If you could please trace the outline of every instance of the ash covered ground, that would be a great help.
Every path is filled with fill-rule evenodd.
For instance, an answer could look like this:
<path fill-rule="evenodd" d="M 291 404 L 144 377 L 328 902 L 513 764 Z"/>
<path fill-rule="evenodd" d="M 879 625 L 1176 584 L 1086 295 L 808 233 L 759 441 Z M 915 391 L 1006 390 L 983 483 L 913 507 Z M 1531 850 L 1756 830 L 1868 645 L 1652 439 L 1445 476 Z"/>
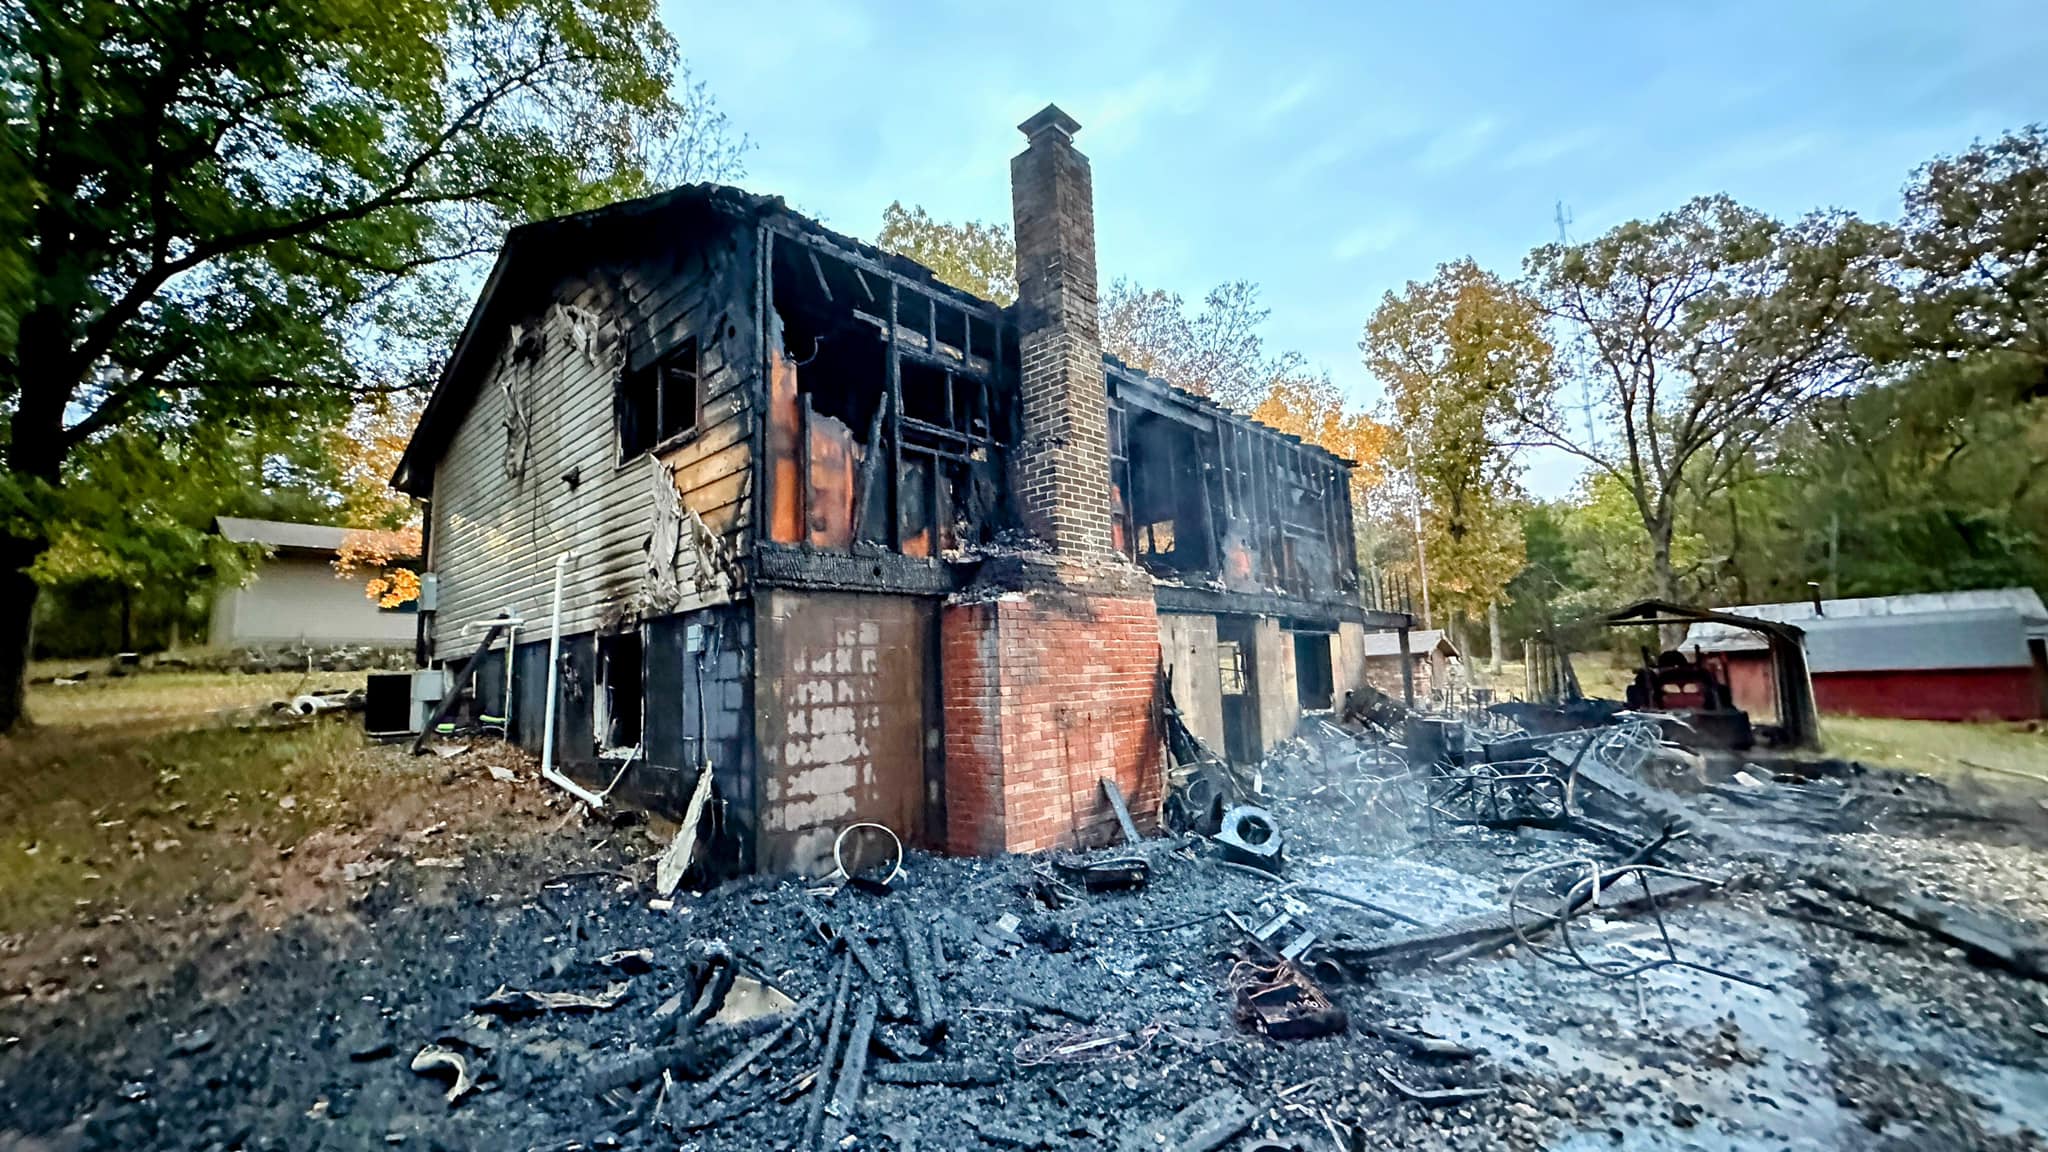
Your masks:
<path fill-rule="evenodd" d="M 532 795 L 457 853 L 336 868 L 320 901 L 270 923 L 244 916 L 159 949 L 145 974 L 111 984 L 73 960 L 8 989 L 0 1039 L 0 1147 L 65 1149 L 576 1148 L 723 1149 L 1224 1148 L 2042 1148 L 2048 1127 L 2048 985 L 1840 894 L 1881 880 L 1966 911 L 2013 937 L 2039 930 L 2048 851 L 2039 802 L 2027 794 L 1959 793 L 1928 779 L 1835 766 L 1796 771 L 1656 759 L 1640 772 L 1641 793 L 1601 801 L 1601 821 L 1649 841 L 1672 810 L 1695 825 L 1663 862 L 1734 883 L 1663 907 L 1670 952 L 1649 915 L 1579 916 L 1571 938 L 1596 964 L 1683 958 L 1619 980 L 1560 960 L 1558 944 L 1383 949 L 1502 914 L 1516 877 L 1542 865 L 1622 859 L 1627 845 L 1554 827 L 1485 828 L 1430 820 L 1350 737 L 1312 722 L 1262 767 L 1259 781 L 1285 840 L 1279 877 L 1221 866 L 1202 837 L 1147 840 L 1148 884 L 1092 894 L 1041 857 L 955 860 L 912 854 L 887 893 L 788 879 L 755 880 L 653 902 L 651 861 L 667 830 L 615 825 L 554 802 L 528 771 L 514 787 Z M 1331 1035 L 1279 1040 L 1248 1027 L 1236 996 L 1302 931 L 1317 933 L 1300 964 L 1347 1022 Z M 750 1019 L 718 973 L 766 983 L 797 1005 Z M 933 971 L 921 1001 L 902 938 L 908 925 Z M 571 993 L 597 1000 L 546 1012 L 519 993 Z M 448 792 L 499 786 L 479 771 L 452 773 Z M 119 925 L 144 953 L 156 925 Z M 456 1064 L 474 1086 L 449 1102 Z M 1287 914 L 1267 945 L 1247 935 Z"/>

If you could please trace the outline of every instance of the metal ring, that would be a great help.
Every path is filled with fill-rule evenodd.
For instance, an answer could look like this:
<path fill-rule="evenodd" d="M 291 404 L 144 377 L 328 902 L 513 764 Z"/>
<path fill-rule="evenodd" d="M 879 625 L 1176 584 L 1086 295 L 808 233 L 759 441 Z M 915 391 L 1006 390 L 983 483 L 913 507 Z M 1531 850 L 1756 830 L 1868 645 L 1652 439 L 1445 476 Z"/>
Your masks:
<path fill-rule="evenodd" d="M 893 883 L 902 873 L 903 846 L 900 837 L 885 825 L 871 822 L 862 822 L 846 826 L 835 839 L 833 853 L 837 874 L 850 880 L 853 876 L 845 866 L 842 855 L 843 843 L 848 834 L 856 829 L 867 828 L 879 829 L 888 835 L 895 846 L 895 860 L 890 874 L 880 882 L 885 885 Z"/>

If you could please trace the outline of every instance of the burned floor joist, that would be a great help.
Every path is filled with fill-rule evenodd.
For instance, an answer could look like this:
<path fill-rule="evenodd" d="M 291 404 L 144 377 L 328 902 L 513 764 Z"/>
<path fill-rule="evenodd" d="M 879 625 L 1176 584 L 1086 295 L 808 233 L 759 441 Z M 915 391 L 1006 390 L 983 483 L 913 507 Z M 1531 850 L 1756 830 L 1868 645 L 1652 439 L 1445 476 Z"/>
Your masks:
<path fill-rule="evenodd" d="M 807 1150 L 815 1148 L 824 1126 L 833 1073 L 838 1062 L 842 1035 L 847 1025 L 846 1019 L 854 965 L 850 955 L 843 954 L 836 968 L 833 984 L 832 1004 L 822 1051 L 811 1084 L 811 1094 L 804 1124 L 800 1148 Z"/>
<path fill-rule="evenodd" d="M 859 1113 L 862 1094 L 865 1090 L 869 1051 L 879 1011 L 879 1001 L 874 988 L 863 990 L 849 1033 L 843 1060 L 833 1087 L 832 1099 L 826 1110 L 828 1117 L 825 1126 L 825 1147 L 839 1147 Z"/>
<path fill-rule="evenodd" d="M 1888 881 L 1868 873 L 1844 871 L 1840 876 L 1817 873 L 1809 878 L 1812 884 L 1840 898 L 1872 910 L 1959 949 L 1981 964 L 1999 967 L 2035 981 L 2048 982 L 2048 940 L 1994 914 L 1932 899 L 1912 892 L 1900 881 Z"/>
<path fill-rule="evenodd" d="M 897 933 L 911 990 L 921 1040 L 930 1044 L 942 1037 L 947 1027 L 946 1006 L 935 975 L 928 934 L 918 926 L 908 906 L 898 905 L 895 917 Z"/>
<path fill-rule="evenodd" d="M 694 1088 L 690 1101 L 691 1111 L 703 1108 L 721 1090 L 782 1041 L 814 1012 L 823 1001 L 823 994 L 814 994 L 781 1015 L 779 1024 L 756 1039 L 729 1060 L 724 1066 L 713 1072 Z"/>

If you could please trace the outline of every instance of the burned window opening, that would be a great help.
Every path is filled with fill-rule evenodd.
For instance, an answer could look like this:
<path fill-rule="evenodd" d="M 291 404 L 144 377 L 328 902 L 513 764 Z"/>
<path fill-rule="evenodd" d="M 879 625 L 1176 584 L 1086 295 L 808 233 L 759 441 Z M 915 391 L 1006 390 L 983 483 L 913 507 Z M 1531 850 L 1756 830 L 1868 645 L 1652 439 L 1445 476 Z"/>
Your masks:
<path fill-rule="evenodd" d="M 620 754 L 636 749 L 642 744 L 644 711 L 644 649 L 640 633 L 636 630 L 598 638 L 598 667 L 599 689 L 595 695 L 595 728 L 599 754 Z"/>
<path fill-rule="evenodd" d="M 1247 688 L 1247 680 L 1244 647 L 1236 640 L 1220 640 L 1217 646 L 1218 667 L 1222 694 L 1227 695 L 1243 695 Z"/>
<path fill-rule="evenodd" d="M 1182 573 L 1213 570 L 1218 567 L 1211 519 L 1208 472 L 1202 435 L 1187 424 L 1149 412 L 1125 411 L 1125 450 L 1129 489 L 1130 555 L 1145 565 Z"/>
<path fill-rule="evenodd" d="M 865 543 L 924 558 L 987 542 L 1007 521 L 1002 500 L 1002 446 L 1011 438 L 998 393 L 999 366 L 1015 361 L 994 318 L 975 315 L 967 308 L 779 232 L 774 238 L 771 296 L 779 331 L 770 391 L 771 539 L 840 551 Z"/>
<path fill-rule="evenodd" d="M 699 342 L 692 336 L 659 360 L 640 369 L 621 373 L 617 386 L 617 418 L 621 464 L 653 450 L 669 447 L 698 428 L 701 404 Z"/>

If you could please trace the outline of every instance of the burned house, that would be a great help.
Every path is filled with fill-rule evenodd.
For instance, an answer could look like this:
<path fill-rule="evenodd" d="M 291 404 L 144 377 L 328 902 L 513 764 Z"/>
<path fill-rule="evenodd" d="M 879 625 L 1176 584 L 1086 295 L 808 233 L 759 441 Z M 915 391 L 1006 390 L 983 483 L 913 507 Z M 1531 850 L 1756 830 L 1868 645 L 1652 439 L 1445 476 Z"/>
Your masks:
<path fill-rule="evenodd" d="M 514 229 L 501 252 L 393 482 L 429 505 L 422 652 L 431 662 L 461 663 L 494 617 L 520 621 L 469 677 L 480 713 L 505 717 L 511 738 L 539 749 L 552 714 L 553 758 L 590 787 L 673 809 L 691 792 L 701 765 L 712 771 L 721 859 L 737 869 L 815 868 L 849 822 L 881 822 L 914 844 L 961 853 L 1033 850 L 1103 838 L 1111 817 L 1098 782 L 1113 778 L 1143 822 L 1162 794 L 1161 683 L 1198 736 L 1246 761 L 1292 732 L 1301 708 L 1332 705 L 1362 675 L 1364 626 L 1397 623 L 1360 607 L 1345 461 L 1105 357 L 1100 349 L 1090 164 L 1072 143 L 1078 124 L 1051 106 L 1021 126 L 1030 143 L 1012 164 L 1020 300 L 1006 308 L 939 283 L 926 267 L 825 229 L 769 197 L 704 184 Z M 548 648 L 558 631 L 552 700 Z"/>

